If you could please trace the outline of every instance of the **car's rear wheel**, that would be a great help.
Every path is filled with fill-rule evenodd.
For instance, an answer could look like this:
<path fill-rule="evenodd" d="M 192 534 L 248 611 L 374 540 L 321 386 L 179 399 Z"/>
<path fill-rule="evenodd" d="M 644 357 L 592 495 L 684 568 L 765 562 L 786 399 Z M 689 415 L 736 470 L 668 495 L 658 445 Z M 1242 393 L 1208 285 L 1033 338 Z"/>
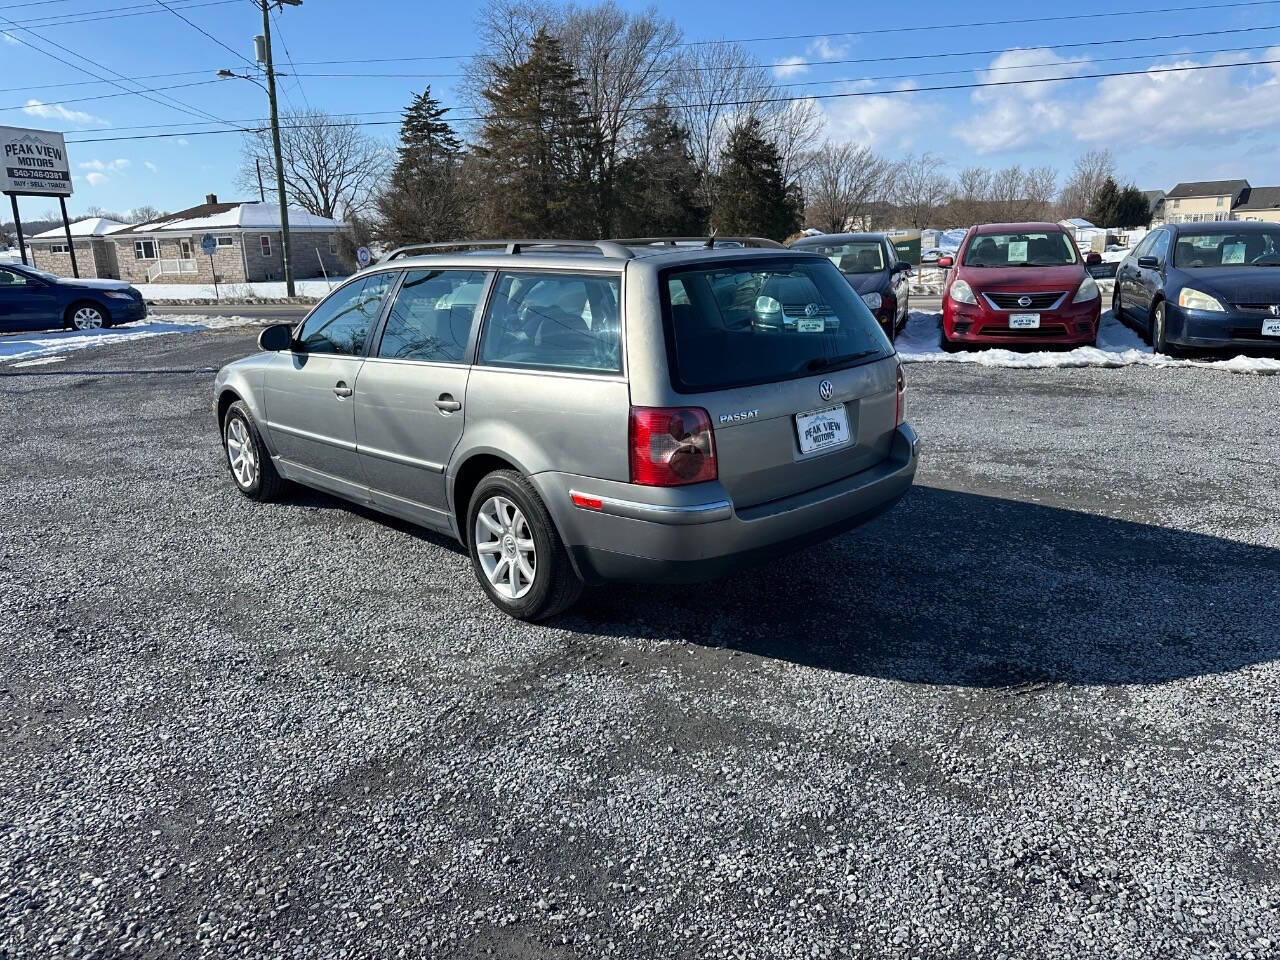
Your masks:
<path fill-rule="evenodd" d="M 223 440 L 227 466 L 241 494 L 254 501 L 268 502 L 278 498 L 284 487 L 284 481 L 277 472 L 247 407 L 242 401 L 236 401 L 229 406 L 223 421 Z"/>
<path fill-rule="evenodd" d="M 106 315 L 100 307 L 90 303 L 79 303 L 73 305 L 67 312 L 67 324 L 70 328 L 84 331 L 98 329 L 106 326 Z"/>
<path fill-rule="evenodd" d="M 583 586 L 572 567 L 566 549 L 544 504 L 528 481 L 515 471 L 502 470 L 489 474 L 475 488 L 467 514 L 467 543 L 476 577 L 494 604 L 513 618 L 529 621 L 544 620 L 565 610 L 579 598 Z"/>
<path fill-rule="evenodd" d="M 1112 311 L 1115 319 L 1120 322 L 1124 323 L 1124 316 L 1122 308 L 1122 303 L 1118 281 L 1116 287 L 1113 293 Z"/>

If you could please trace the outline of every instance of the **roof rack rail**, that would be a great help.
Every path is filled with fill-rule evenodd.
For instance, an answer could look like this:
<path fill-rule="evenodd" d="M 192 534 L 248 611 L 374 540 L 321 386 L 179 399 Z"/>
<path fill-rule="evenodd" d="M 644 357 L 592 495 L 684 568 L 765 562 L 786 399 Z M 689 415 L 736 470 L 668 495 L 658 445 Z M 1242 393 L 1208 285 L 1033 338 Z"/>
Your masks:
<path fill-rule="evenodd" d="M 744 236 L 721 236 L 713 234 L 709 236 L 667 236 L 615 239 L 611 242 L 628 246 L 676 246 L 680 244 L 700 243 L 706 249 L 712 249 L 716 246 L 734 242 L 744 247 L 752 246 L 764 248 L 785 249 L 784 245 L 768 238 Z"/>
<path fill-rule="evenodd" d="M 609 240 L 597 241 L 544 239 L 540 240 L 479 240 L 436 242 L 405 245 L 392 250 L 379 259 L 378 263 L 386 263 L 402 257 L 414 255 L 420 252 L 440 251 L 463 248 L 499 248 L 507 254 L 542 252 L 536 248 L 565 248 L 596 249 L 602 256 L 629 260 L 635 255 L 623 245 Z"/>

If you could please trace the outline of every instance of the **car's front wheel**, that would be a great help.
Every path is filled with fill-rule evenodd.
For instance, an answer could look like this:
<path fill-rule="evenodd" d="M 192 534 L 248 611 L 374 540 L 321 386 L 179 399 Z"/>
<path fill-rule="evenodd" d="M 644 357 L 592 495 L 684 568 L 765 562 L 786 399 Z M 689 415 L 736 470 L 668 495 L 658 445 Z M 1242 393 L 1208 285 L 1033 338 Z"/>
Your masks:
<path fill-rule="evenodd" d="M 68 326 L 73 329 L 85 331 L 89 330 L 100 329 L 106 325 L 106 315 L 100 307 L 89 303 L 79 303 L 70 308 L 66 318 Z"/>
<path fill-rule="evenodd" d="M 1149 339 L 1154 353 L 1159 354 L 1171 354 L 1167 340 L 1166 319 L 1166 305 L 1164 301 L 1160 301 L 1154 307 L 1151 314 Z"/>
<path fill-rule="evenodd" d="M 544 504 L 528 481 L 517 472 L 502 470 L 487 475 L 474 490 L 469 507 L 466 532 L 469 552 L 477 579 L 494 604 L 513 618 L 529 621 L 544 620 L 565 610 L 579 598 L 583 586 L 573 569 L 563 543 Z"/>
<path fill-rule="evenodd" d="M 278 474 L 247 407 L 242 401 L 237 400 L 228 407 L 223 422 L 223 440 L 227 466 L 241 494 L 249 499 L 266 503 L 279 497 L 285 483 Z"/>
<path fill-rule="evenodd" d="M 1112 311 L 1115 319 L 1123 323 L 1124 319 L 1121 297 L 1118 280 L 1113 294 Z"/>

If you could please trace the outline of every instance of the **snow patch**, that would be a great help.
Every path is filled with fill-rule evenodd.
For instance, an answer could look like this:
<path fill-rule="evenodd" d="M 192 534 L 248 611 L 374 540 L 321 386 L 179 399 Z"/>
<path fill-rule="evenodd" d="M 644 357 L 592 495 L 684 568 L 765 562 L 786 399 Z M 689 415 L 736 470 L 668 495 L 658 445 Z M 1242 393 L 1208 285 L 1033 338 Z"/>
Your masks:
<path fill-rule="evenodd" d="M 213 284 L 154 284 L 142 283 L 134 284 L 146 300 L 209 301 L 228 299 L 287 300 L 286 284 L 282 282 L 262 282 L 258 283 L 219 283 L 216 294 Z M 322 298 L 347 278 L 333 275 L 327 283 L 324 279 L 295 281 L 296 292 L 298 297 Z"/>
<path fill-rule="evenodd" d="M 242 317 L 205 317 L 192 315 L 166 317 L 161 321 L 135 323 L 124 326 L 90 331 L 41 331 L 0 336 L 0 361 L 15 367 L 55 362 L 62 359 L 58 354 L 164 335 L 190 333 L 239 326 L 261 324 L 259 320 Z"/>
<path fill-rule="evenodd" d="M 1013 351 L 1001 348 L 961 350 L 951 354 L 941 349 L 941 313 L 911 312 L 905 329 L 898 336 L 895 345 L 903 363 L 969 363 L 992 367 L 1027 369 L 1096 367 L 1112 368 L 1136 365 L 1158 367 L 1195 367 L 1235 373 L 1257 374 L 1280 374 L 1280 359 L 1239 355 L 1230 359 L 1213 361 L 1176 359 L 1156 354 L 1133 330 L 1116 319 L 1111 311 L 1105 311 L 1102 317 L 1096 346 L 1054 351 Z"/>

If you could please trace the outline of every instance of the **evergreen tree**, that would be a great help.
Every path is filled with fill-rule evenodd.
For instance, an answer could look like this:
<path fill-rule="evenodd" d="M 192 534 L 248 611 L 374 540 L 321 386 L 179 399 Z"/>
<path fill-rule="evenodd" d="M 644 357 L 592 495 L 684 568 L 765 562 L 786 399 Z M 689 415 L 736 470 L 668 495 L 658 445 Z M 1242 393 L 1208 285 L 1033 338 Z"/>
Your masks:
<path fill-rule="evenodd" d="M 763 134 L 760 121 L 750 116 L 732 131 L 722 155 L 713 214 L 713 227 L 717 232 L 729 235 L 752 235 L 781 240 L 796 232 L 801 227 L 803 203 L 798 191 L 788 188 L 783 178 L 778 150 Z"/>
<path fill-rule="evenodd" d="M 560 40 L 542 29 L 532 39 L 528 58 L 519 64 L 497 68 L 495 82 L 482 93 L 489 105 L 489 117 L 484 122 L 476 152 L 486 163 L 487 226 L 497 236 L 588 238 L 595 232 L 593 193 L 588 161 L 592 132 L 583 103 L 582 83 L 564 55 Z"/>
<path fill-rule="evenodd" d="M 1148 225 L 1151 220 L 1151 213 L 1150 204 L 1145 194 L 1131 183 L 1120 191 L 1116 203 L 1113 223 L 1108 225 L 1129 229 L 1135 227 Z"/>
<path fill-rule="evenodd" d="M 462 155 L 462 144 L 444 117 L 446 111 L 428 89 L 416 95 L 404 112 L 396 163 L 386 187 L 378 196 L 376 205 L 382 220 L 381 239 L 393 246 L 419 242 L 429 242 L 459 239 L 466 233 L 466 198 L 459 172 Z"/>
<path fill-rule="evenodd" d="M 1115 225 L 1116 215 L 1120 192 L 1114 179 L 1108 176 L 1103 182 L 1086 216 L 1088 220 L 1096 226 L 1106 227 Z"/>
<path fill-rule="evenodd" d="M 688 236 L 706 234 L 708 226 L 708 210 L 701 204 L 702 176 L 693 159 L 687 130 L 679 124 L 666 104 L 660 103 L 646 114 L 634 153 L 620 164 L 618 174 L 617 207 L 614 213 L 615 232 L 622 236 Z"/>

